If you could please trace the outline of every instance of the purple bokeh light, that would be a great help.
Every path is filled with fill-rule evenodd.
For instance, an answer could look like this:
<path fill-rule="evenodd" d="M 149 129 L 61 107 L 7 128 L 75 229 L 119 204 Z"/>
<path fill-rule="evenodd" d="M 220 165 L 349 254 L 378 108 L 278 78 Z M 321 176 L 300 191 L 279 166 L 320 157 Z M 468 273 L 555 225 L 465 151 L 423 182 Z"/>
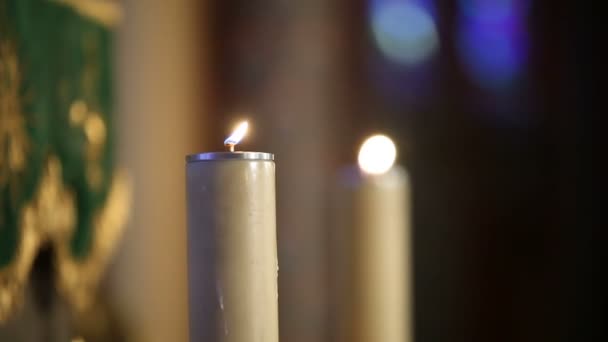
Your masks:
<path fill-rule="evenodd" d="M 456 38 L 458 50 L 462 63 L 472 79 L 481 87 L 496 89 L 510 86 L 522 73 L 527 61 L 528 51 L 528 40 L 525 22 L 527 2 L 511 0 L 462 0 L 460 22 Z"/>

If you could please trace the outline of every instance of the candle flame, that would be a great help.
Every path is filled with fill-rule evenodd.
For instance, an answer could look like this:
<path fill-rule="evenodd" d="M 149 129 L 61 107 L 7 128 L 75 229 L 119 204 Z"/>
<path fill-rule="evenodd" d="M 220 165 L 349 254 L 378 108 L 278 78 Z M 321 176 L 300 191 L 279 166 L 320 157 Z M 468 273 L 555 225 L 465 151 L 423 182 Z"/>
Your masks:
<path fill-rule="evenodd" d="M 396 157 L 396 149 L 395 145 L 391 139 L 384 135 L 374 135 L 365 140 L 360 149 L 358 157 L 359 167 L 365 172 L 371 174 L 381 174 L 387 172 L 394 164 Z"/>
<path fill-rule="evenodd" d="M 245 135 L 248 129 L 248 123 L 249 122 L 245 121 L 241 123 L 240 123 L 229 137 L 224 141 L 224 145 L 229 147 L 232 152 L 234 150 L 234 146 L 238 144 L 243 138 Z"/>

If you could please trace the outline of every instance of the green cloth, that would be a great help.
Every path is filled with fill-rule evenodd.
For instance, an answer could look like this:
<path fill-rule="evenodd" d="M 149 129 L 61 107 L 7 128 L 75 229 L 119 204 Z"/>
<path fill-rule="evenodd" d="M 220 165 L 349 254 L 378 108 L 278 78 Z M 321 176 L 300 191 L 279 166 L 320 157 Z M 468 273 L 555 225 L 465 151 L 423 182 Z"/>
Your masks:
<path fill-rule="evenodd" d="M 50 156 L 56 156 L 61 163 L 64 186 L 74 193 L 77 217 L 75 230 L 71 240 L 70 250 L 75 259 L 86 258 L 92 246 L 92 223 L 94 215 L 104 204 L 112 177 L 114 130 L 112 119 L 112 83 L 111 56 L 112 34 L 110 29 L 94 19 L 82 15 L 72 7 L 59 2 L 44 0 L 0 0 L 0 270 L 13 261 L 20 241 L 20 219 L 23 208 L 36 196 L 45 164 Z M 76 123 L 70 117 L 70 111 L 79 108 L 75 103 L 84 104 L 86 118 L 97 117 L 97 129 L 101 121 L 104 133 L 103 144 L 92 146 L 83 121 Z M 25 165 L 19 170 L 10 167 L 21 150 Z"/>

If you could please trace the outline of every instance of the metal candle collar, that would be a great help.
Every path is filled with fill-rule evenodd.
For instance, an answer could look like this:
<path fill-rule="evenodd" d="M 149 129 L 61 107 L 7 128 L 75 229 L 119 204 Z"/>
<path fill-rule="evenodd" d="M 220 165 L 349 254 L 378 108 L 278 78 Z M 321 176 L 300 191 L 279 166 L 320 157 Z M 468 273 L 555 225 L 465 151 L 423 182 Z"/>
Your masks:
<path fill-rule="evenodd" d="M 199 162 L 209 161 L 226 160 L 247 160 L 270 161 L 274 161 L 274 154 L 270 153 L 262 152 L 236 151 L 238 152 L 210 152 L 194 154 L 186 156 L 186 163 Z"/>

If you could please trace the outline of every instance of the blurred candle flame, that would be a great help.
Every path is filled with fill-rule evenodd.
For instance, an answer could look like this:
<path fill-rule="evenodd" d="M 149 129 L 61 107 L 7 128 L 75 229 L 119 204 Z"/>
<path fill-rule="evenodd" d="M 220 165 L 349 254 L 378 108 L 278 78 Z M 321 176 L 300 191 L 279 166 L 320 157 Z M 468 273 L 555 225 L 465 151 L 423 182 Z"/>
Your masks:
<path fill-rule="evenodd" d="M 396 149 L 395 145 L 391 139 L 384 135 L 374 135 L 365 140 L 359 151 L 358 160 L 360 169 L 366 173 L 371 174 L 381 174 L 387 172 L 394 164 L 396 157 Z"/>
<path fill-rule="evenodd" d="M 224 145 L 230 147 L 231 151 L 233 150 L 234 146 L 238 144 L 243 138 L 247 132 L 248 128 L 248 123 L 249 122 L 245 121 L 241 123 L 240 123 L 229 137 L 224 141 Z"/>

